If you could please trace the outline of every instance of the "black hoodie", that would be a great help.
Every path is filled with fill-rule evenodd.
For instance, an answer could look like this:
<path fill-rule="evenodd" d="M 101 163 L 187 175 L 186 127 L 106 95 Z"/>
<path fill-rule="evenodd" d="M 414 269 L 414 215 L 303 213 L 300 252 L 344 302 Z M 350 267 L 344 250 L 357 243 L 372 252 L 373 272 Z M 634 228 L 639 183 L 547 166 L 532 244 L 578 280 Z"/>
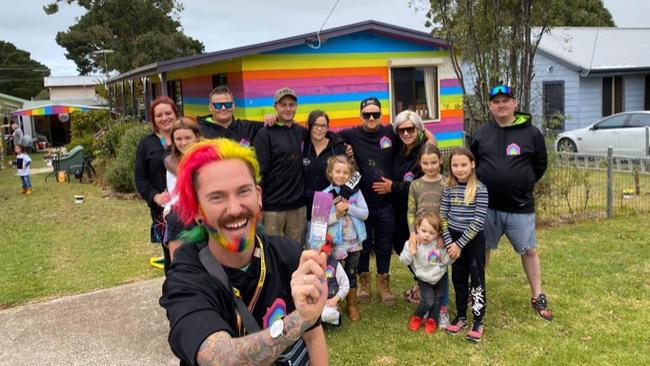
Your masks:
<path fill-rule="evenodd" d="M 267 211 L 285 211 L 295 209 L 304 205 L 303 195 L 304 191 L 304 183 L 302 153 L 307 135 L 307 129 L 293 122 L 290 127 L 276 124 L 270 127 L 264 127 L 257 134 L 253 143 L 260 166 L 262 177 L 262 186 L 263 209 Z"/>
<path fill-rule="evenodd" d="M 211 139 L 224 137 L 230 139 L 239 143 L 243 146 L 250 146 L 252 143 L 257 133 L 264 125 L 262 122 L 257 122 L 246 120 L 234 119 L 226 129 L 213 121 L 212 116 L 204 116 L 198 118 L 198 124 L 202 135 L 207 138 Z"/>
<path fill-rule="evenodd" d="M 487 186 L 489 197 L 489 207 L 496 210 L 513 213 L 534 213 L 534 202 L 533 191 L 535 183 L 542 177 L 547 167 L 547 152 L 543 135 L 531 122 L 531 115 L 523 113 L 516 113 L 514 122 L 510 126 L 502 127 L 493 119 L 479 128 L 473 138 L 470 148 L 476 159 L 477 166 L 476 170 L 478 179 Z"/>

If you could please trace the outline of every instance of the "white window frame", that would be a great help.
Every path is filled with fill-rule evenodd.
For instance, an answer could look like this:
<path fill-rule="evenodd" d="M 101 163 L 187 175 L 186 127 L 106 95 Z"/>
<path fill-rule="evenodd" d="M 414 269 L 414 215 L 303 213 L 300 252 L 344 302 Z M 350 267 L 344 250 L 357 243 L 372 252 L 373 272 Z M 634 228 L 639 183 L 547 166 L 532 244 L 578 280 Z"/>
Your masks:
<path fill-rule="evenodd" d="M 394 95 L 392 75 L 392 68 L 399 68 L 432 67 L 437 67 L 436 79 L 437 99 L 435 102 L 437 110 L 438 119 L 431 119 L 423 120 L 424 123 L 438 123 L 442 121 L 440 105 L 440 99 L 441 95 L 440 90 L 440 72 L 445 64 L 445 59 L 441 57 L 433 57 L 431 58 L 407 58 L 389 59 L 388 64 L 389 100 L 391 108 L 390 119 L 391 123 L 393 119 L 392 112 L 394 104 Z"/>

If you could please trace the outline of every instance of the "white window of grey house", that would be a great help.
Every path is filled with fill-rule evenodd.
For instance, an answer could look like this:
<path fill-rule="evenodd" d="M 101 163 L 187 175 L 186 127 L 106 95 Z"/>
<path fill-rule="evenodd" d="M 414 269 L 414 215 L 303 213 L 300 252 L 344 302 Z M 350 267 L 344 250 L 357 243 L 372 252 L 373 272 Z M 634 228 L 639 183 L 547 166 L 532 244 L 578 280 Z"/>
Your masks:
<path fill-rule="evenodd" d="M 414 111 L 420 115 L 424 121 L 440 121 L 439 90 L 438 70 L 437 63 L 429 60 L 420 65 L 412 64 L 407 60 L 392 60 L 390 63 L 390 83 L 392 114 L 393 117 L 404 110 L 410 110 Z"/>
<path fill-rule="evenodd" d="M 615 76 L 611 77 L 602 77 L 602 115 L 603 117 L 622 112 L 624 108 L 624 85 L 622 76 Z"/>

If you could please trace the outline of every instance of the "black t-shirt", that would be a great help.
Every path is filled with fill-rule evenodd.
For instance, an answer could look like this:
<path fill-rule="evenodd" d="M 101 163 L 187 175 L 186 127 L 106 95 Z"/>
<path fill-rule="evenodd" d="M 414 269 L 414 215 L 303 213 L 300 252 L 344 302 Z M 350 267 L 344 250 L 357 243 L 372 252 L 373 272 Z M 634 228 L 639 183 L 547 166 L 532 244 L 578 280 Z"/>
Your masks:
<path fill-rule="evenodd" d="M 338 155 L 345 155 L 345 146 L 343 142 L 338 136 L 328 132 L 329 141 L 327 147 L 317 156 L 314 146 L 309 138 L 306 139 L 305 147 L 302 154 L 302 159 L 304 170 L 305 187 L 304 192 L 305 201 L 307 209 L 307 219 L 311 221 L 311 212 L 313 201 L 314 193 L 322 190 L 328 187 L 330 183 L 326 175 L 327 165 L 327 160 L 333 156 Z"/>
<path fill-rule="evenodd" d="M 377 130 L 372 132 L 364 130 L 361 126 L 345 129 L 338 132 L 345 141 L 352 146 L 354 153 L 354 158 L 362 176 L 361 181 L 361 189 L 367 203 L 370 208 L 374 208 L 385 207 L 391 204 L 391 194 L 379 195 L 372 190 L 372 183 L 381 181 L 381 176 L 391 179 L 393 168 L 393 162 L 400 147 L 400 141 L 393 131 L 392 127 L 382 125 Z"/>
<path fill-rule="evenodd" d="M 204 137 L 212 139 L 217 138 L 227 138 L 237 142 L 244 146 L 251 146 L 257 133 L 264 125 L 262 122 L 257 122 L 246 120 L 234 119 L 227 128 L 225 128 L 214 122 L 211 115 L 210 116 L 200 117 L 198 121 L 200 131 Z"/>
<path fill-rule="evenodd" d="M 193 245 L 185 244 L 176 251 L 174 263 L 163 285 L 163 293 L 159 304 L 166 309 L 170 325 L 169 342 L 172 350 L 184 365 L 195 365 L 198 348 L 208 336 L 219 331 L 226 331 L 233 337 L 239 336 L 236 321 L 236 306 L 232 292 L 206 271 L 199 258 L 199 252 L 207 243 Z M 292 274 L 298 266 L 301 252 L 298 245 L 284 237 L 259 234 L 264 246 L 266 269 L 266 276 L 262 291 L 252 313 L 262 329 L 266 328 L 276 320 L 292 312 L 295 308 L 291 294 L 290 282 Z M 224 267 L 232 285 L 240 291 L 244 301 L 247 305 L 253 295 L 260 274 L 260 260 L 254 257 L 252 263 L 244 270 Z"/>

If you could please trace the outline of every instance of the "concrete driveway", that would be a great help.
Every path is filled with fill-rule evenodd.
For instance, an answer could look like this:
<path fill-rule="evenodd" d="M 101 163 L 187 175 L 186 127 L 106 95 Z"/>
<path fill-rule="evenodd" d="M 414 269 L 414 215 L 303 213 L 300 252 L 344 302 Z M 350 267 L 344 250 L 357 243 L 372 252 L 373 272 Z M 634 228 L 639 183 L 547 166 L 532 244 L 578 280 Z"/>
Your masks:
<path fill-rule="evenodd" d="M 158 305 L 163 279 L 159 278 L 79 295 L 65 297 L 43 302 L 25 305 L 0 311 L 0 365 L 130 365 L 178 365 L 179 361 L 171 352 L 167 343 L 168 323 L 163 309 Z"/>

